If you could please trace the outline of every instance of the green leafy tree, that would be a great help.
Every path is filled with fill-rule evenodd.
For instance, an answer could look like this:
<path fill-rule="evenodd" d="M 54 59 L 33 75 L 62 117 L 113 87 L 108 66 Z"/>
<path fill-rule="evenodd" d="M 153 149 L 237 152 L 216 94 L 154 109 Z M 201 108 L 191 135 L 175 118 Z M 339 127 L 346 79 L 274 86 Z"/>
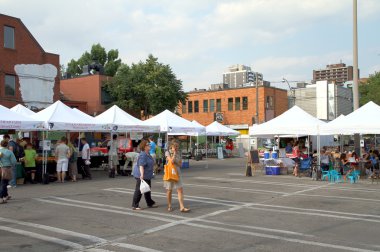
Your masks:
<path fill-rule="evenodd" d="M 364 105 L 365 104 L 370 101 L 372 101 L 377 104 L 380 105 L 380 72 L 375 72 L 375 74 L 371 75 L 370 76 L 366 84 L 362 84 L 359 86 L 360 100 L 360 106 Z"/>
<path fill-rule="evenodd" d="M 186 93 L 183 90 L 182 83 L 174 74 L 169 65 L 166 65 L 159 63 L 157 58 L 153 57 L 153 55 L 149 55 L 145 62 L 140 62 L 129 66 L 123 63 L 112 80 L 106 83 L 107 90 L 115 101 L 114 103 L 132 113 L 135 115 L 139 115 L 142 110 L 145 117 L 157 114 L 166 109 L 173 111 L 177 106 L 179 102 L 184 102 L 187 97 Z"/>
<path fill-rule="evenodd" d="M 90 52 L 85 51 L 82 55 L 78 60 L 72 59 L 68 64 L 67 68 L 67 72 L 74 76 L 82 74 L 82 70 L 83 66 L 94 63 L 98 63 L 104 66 L 104 74 L 110 76 L 114 76 L 118 69 L 121 64 L 121 59 L 118 59 L 119 53 L 117 49 L 112 49 L 107 53 L 104 47 L 102 47 L 99 43 L 92 45 Z"/>

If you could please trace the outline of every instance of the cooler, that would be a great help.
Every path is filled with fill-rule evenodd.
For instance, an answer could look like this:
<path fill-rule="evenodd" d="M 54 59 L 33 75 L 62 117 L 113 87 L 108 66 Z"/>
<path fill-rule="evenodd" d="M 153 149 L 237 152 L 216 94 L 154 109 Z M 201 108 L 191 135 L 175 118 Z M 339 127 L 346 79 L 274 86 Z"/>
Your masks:
<path fill-rule="evenodd" d="M 184 159 L 182 160 L 182 164 L 181 168 L 189 168 L 189 159 Z"/>
<path fill-rule="evenodd" d="M 265 167 L 266 171 L 266 175 L 280 175 L 280 167 L 278 166 L 267 166 Z"/>

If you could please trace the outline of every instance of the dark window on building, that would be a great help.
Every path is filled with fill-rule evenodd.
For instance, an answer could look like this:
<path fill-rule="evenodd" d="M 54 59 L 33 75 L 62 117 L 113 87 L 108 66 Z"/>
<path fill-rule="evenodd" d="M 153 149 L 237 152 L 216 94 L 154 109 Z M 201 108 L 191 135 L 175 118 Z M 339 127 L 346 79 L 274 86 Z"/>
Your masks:
<path fill-rule="evenodd" d="M 244 110 L 248 110 L 248 97 L 243 97 L 242 100 L 243 105 L 242 103 L 242 109 Z"/>
<path fill-rule="evenodd" d="M 273 98 L 273 96 L 267 96 L 266 99 L 266 108 L 269 109 L 274 109 Z"/>
<path fill-rule="evenodd" d="M 15 96 L 16 84 L 16 77 L 12 75 L 5 75 L 5 95 L 10 96 Z"/>
<path fill-rule="evenodd" d="M 233 109 L 233 98 L 228 98 L 228 111 L 232 111 Z"/>
<path fill-rule="evenodd" d="M 203 100 L 203 112 L 208 112 L 208 100 Z"/>
<path fill-rule="evenodd" d="M 15 47 L 14 31 L 14 27 L 4 26 L 4 47 L 7 48 L 14 49 Z"/>
<path fill-rule="evenodd" d="M 188 101 L 188 113 L 193 113 L 193 102 L 192 101 Z"/>
<path fill-rule="evenodd" d="M 217 99 L 216 102 L 216 110 L 217 112 L 221 112 L 221 99 Z"/>
<path fill-rule="evenodd" d="M 188 113 L 187 112 L 186 102 L 185 102 L 183 103 L 182 104 L 182 114 Z"/>
<path fill-rule="evenodd" d="M 107 105 L 111 103 L 113 102 L 111 101 L 113 101 L 111 96 L 107 90 L 103 87 L 101 89 L 101 104 L 103 105 Z"/>
<path fill-rule="evenodd" d="M 214 99 L 210 99 L 210 112 L 214 112 L 215 110 L 215 100 Z"/>
<path fill-rule="evenodd" d="M 198 113 L 199 111 L 199 101 L 197 100 L 195 101 L 194 102 L 194 113 Z"/>
<path fill-rule="evenodd" d="M 240 110 L 240 97 L 235 97 L 235 110 Z"/>

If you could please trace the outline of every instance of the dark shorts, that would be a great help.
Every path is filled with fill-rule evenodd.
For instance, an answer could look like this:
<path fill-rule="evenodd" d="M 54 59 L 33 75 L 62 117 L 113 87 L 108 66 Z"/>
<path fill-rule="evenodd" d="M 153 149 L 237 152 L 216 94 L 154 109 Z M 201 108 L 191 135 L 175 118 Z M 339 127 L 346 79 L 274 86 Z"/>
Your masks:
<path fill-rule="evenodd" d="M 300 160 L 301 162 L 300 158 L 296 157 L 297 158 L 292 158 L 292 159 L 296 164 L 300 164 Z"/>
<path fill-rule="evenodd" d="M 36 167 L 24 167 L 25 172 L 36 172 Z"/>

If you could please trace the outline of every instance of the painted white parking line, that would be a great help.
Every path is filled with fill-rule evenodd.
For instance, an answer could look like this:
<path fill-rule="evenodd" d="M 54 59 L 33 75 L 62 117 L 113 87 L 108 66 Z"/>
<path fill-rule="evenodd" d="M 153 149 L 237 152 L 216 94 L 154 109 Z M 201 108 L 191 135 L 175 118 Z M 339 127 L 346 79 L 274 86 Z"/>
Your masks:
<path fill-rule="evenodd" d="M 373 221 L 377 223 L 379 216 L 364 214 L 346 212 L 336 211 L 331 211 L 320 209 L 304 208 L 300 208 L 290 207 L 278 205 L 274 205 L 259 203 L 248 203 L 251 205 L 247 208 L 255 209 L 254 210 L 279 212 L 288 213 L 295 213 L 303 215 L 316 216 L 333 218 L 342 219 L 356 220 L 368 222 Z M 231 201 L 227 201 L 231 203 L 229 204 L 219 203 L 212 198 L 202 197 L 201 203 L 211 204 L 215 204 L 225 206 L 233 207 L 240 206 L 244 206 L 248 202 Z M 117 190 L 105 189 L 103 190 L 109 191 L 129 194 L 133 194 L 133 189 L 118 188 Z M 166 194 L 162 193 L 157 193 L 153 192 L 153 197 L 166 197 Z M 195 196 L 186 195 L 186 200 L 198 202 L 199 200 L 192 198 Z M 297 211 L 285 211 L 287 210 L 299 210 Z M 302 193 L 298 195 L 304 196 Z M 274 208 L 280 209 L 281 210 L 272 209 Z"/>
<path fill-rule="evenodd" d="M 256 232 L 241 230 L 241 228 L 249 229 L 248 227 L 240 226 L 233 226 L 233 228 L 227 228 L 196 223 L 193 222 L 202 222 L 206 223 L 209 221 L 204 221 L 204 218 L 219 215 L 228 212 L 246 208 L 253 208 L 254 203 L 248 203 L 250 204 L 238 205 L 226 210 L 220 210 L 194 218 L 187 218 L 175 221 L 169 221 L 169 217 L 167 220 L 169 223 L 150 229 L 144 231 L 145 234 L 159 231 L 178 225 L 186 225 L 206 229 L 231 233 L 234 233 L 259 237 L 264 238 L 273 239 L 297 243 L 334 249 L 339 249 L 348 251 L 367 252 L 374 250 L 370 250 L 340 245 L 331 244 L 324 242 L 292 238 L 284 236 L 278 236 L 260 232 Z M 110 209 L 99 208 L 86 205 L 80 205 L 81 201 L 76 201 L 75 205 L 63 202 L 56 202 L 43 199 L 42 202 L 71 206 L 74 207 L 91 209 L 96 210 L 109 212 Z M 146 212 L 146 214 L 139 214 L 139 217 L 150 218 L 155 217 L 152 216 L 153 212 Z M 132 249 L 141 247 L 128 244 L 121 247 Z M 271 232 L 276 231 L 280 232 L 285 230 L 278 230 L 268 229 L 266 230 L 262 229 L 259 231 L 266 231 Z M 121 214 L 125 214 L 125 212 L 115 210 L 110 212 Z M 140 251 L 155 251 L 148 248 L 143 248 L 146 250 L 137 250 Z M 224 225 L 226 224 L 217 222 L 211 224 Z M 263 210 L 268 211 L 268 209 L 258 208 L 258 210 Z M 274 209 L 277 211 L 282 213 L 285 211 Z M 343 219 L 355 219 L 353 218 L 343 217 Z M 295 211 L 289 211 L 290 213 L 295 214 Z M 365 244 L 368 246 L 375 246 L 370 244 Z M 89 204 L 92 202 L 85 202 L 85 204 Z M 335 218 L 342 216 L 331 216 Z M 355 220 L 360 220 L 360 218 L 356 218 Z M 255 227 L 251 227 L 250 229 L 255 229 Z M 273 209 L 269 209 L 269 211 L 273 211 Z M 287 233 L 283 232 L 282 234 L 284 235 Z M 107 245 L 113 245 L 113 243 Z"/>
<path fill-rule="evenodd" d="M 184 185 L 187 187 L 197 187 L 213 189 L 226 189 L 234 191 L 245 192 L 247 192 L 255 194 L 277 194 L 286 195 L 286 193 L 278 191 L 265 190 L 255 189 L 238 188 L 230 187 L 215 186 L 211 185 L 192 184 L 191 184 L 185 183 Z"/>
<path fill-rule="evenodd" d="M 337 196 L 326 195 L 312 194 L 304 194 L 300 193 L 300 194 L 293 195 L 296 197 L 298 196 L 313 197 L 327 198 L 332 199 L 340 199 L 348 201 L 356 201 L 354 202 L 363 201 L 372 202 L 376 203 L 380 203 L 380 199 L 376 199 L 362 198 L 353 197 Z"/>
<path fill-rule="evenodd" d="M 238 203 L 237 202 L 231 201 L 214 199 L 210 200 L 210 198 L 201 197 L 195 196 L 187 196 L 186 194 L 186 200 L 189 201 L 204 203 L 225 206 L 230 206 L 228 207 L 234 206 Z M 108 191 L 121 193 L 126 194 L 134 194 L 134 189 L 122 188 L 106 188 L 108 189 L 103 189 L 104 191 Z M 166 198 L 166 193 L 153 192 L 154 196 L 155 197 Z M 174 199 L 178 199 L 177 196 L 173 195 L 172 198 Z M 246 204 L 243 202 L 241 202 L 237 204 Z"/>
<path fill-rule="evenodd" d="M 90 206 L 80 205 L 72 203 L 68 203 L 55 201 L 44 199 L 40 199 L 38 198 L 34 200 L 36 200 L 42 202 L 59 205 L 70 206 L 80 208 L 88 209 L 106 212 L 118 214 L 127 215 L 144 218 L 147 218 L 160 221 L 167 222 L 173 222 L 173 219 L 169 219 L 156 216 L 142 215 L 144 214 L 126 212 L 118 210 L 109 209 L 105 208 Z"/>
<path fill-rule="evenodd" d="M 63 234 L 88 240 L 95 243 L 102 243 L 107 242 L 107 240 L 94 236 L 81 233 L 75 232 L 68 230 L 58 228 L 39 224 L 21 221 L 16 220 L 14 219 L 4 218 L 0 217 L 0 221 L 15 224 L 32 227 L 40 229 L 49 231 L 51 232 Z"/>
<path fill-rule="evenodd" d="M 88 248 L 90 249 L 86 249 L 83 251 L 90 252 L 112 252 L 114 251 L 102 249 L 96 248 Z"/>
<path fill-rule="evenodd" d="M 127 211 L 133 213 L 137 213 L 130 208 L 129 208 L 117 206 L 106 204 L 92 202 L 76 200 L 65 198 L 52 196 L 47 199 L 55 199 L 63 201 L 78 203 L 90 205 L 95 206 L 104 207 L 112 209 L 122 210 L 123 211 Z M 185 217 L 173 215 L 170 215 L 170 218 L 175 218 L 182 219 Z M 161 216 L 168 217 L 168 215 L 167 214 L 155 212 L 155 215 L 159 215 Z"/>
<path fill-rule="evenodd" d="M 112 246 L 117 246 L 122 248 L 131 249 L 136 251 L 147 252 L 161 252 L 163 251 L 148 248 L 135 245 L 123 243 L 113 243 Z"/>
<path fill-rule="evenodd" d="M 83 250 L 84 248 L 85 247 L 80 244 L 76 243 L 57 238 L 39 234 L 32 232 L 27 231 L 4 226 L 0 226 L 0 230 L 17 234 L 37 239 L 49 242 L 73 249 L 79 250 Z"/>
<path fill-rule="evenodd" d="M 326 243 L 324 242 L 318 242 L 312 241 L 293 238 L 289 238 L 280 236 L 266 234 L 254 232 L 244 231 L 240 230 L 223 228 L 193 223 L 185 223 L 185 225 L 212 230 L 226 232 L 230 233 L 234 233 L 252 236 L 258 237 L 278 240 L 296 243 L 327 248 L 332 249 L 338 249 L 347 251 L 362 252 L 373 252 L 376 250 L 371 250 L 345 246 Z"/>
<path fill-rule="evenodd" d="M 256 180 L 236 179 L 226 178 L 210 177 L 194 177 L 193 179 L 203 180 L 212 181 L 232 182 L 233 182 L 249 184 L 255 184 L 270 185 L 279 186 L 296 187 L 311 188 L 319 186 L 317 185 L 311 185 L 296 183 L 286 183 L 278 182 L 262 181 Z"/>

